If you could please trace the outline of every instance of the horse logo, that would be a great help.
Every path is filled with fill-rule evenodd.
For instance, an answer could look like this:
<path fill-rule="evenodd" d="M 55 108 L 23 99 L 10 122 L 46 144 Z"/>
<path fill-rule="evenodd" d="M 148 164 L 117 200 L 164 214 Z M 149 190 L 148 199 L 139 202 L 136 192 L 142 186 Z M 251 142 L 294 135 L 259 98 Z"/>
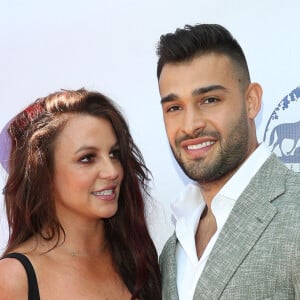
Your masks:
<path fill-rule="evenodd" d="M 300 87 L 298 87 L 280 101 L 280 102 L 272 113 L 267 124 L 265 131 L 263 140 L 268 144 L 272 152 L 276 153 L 280 160 L 286 164 L 290 169 L 300 173 Z"/>
<path fill-rule="evenodd" d="M 293 152 L 298 144 L 298 142 L 300 139 L 300 121 L 297 122 L 293 123 L 286 123 L 280 124 L 273 128 L 272 132 L 271 133 L 269 142 L 269 146 L 273 145 L 272 152 L 278 145 L 282 156 L 288 156 L 293 154 Z M 282 144 L 285 139 L 289 139 L 293 141 L 293 145 L 290 151 L 287 151 L 287 153 L 284 153 L 282 149 Z M 274 144 L 274 138 L 276 132 L 277 138 L 277 139 Z"/>

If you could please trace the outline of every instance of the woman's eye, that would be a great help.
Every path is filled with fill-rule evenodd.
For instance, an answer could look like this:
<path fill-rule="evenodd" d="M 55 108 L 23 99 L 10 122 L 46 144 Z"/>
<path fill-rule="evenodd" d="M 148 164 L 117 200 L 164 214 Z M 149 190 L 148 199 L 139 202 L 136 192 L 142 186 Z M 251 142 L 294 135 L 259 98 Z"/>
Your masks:
<path fill-rule="evenodd" d="M 95 156 L 94 154 L 89 154 L 82 156 L 79 161 L 83 163 L 88 163 L 94 160 Z"/>
<path fill-rule="evenodd" d="M 121 156 L 121 154 L 120 149 L 116 149 L 112 151 L 111 151 L 109 155 L 111 157 L 109 158 L 116 159 L 120 160 Z"/>

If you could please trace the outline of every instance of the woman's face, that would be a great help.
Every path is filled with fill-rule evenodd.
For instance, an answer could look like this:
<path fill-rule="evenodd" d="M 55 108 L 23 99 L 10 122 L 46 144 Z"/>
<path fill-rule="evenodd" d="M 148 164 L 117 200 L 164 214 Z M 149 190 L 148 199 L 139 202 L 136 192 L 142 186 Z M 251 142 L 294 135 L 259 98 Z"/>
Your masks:
<path fill-rule="evenodd" d="M 54 174 L 55 204 L 58 217 L 62 222 L 62 218 L 71 217 L 99 220 L 99 219 L 112 217 L 117 212 L 118 206 L 118 199 L 123 176 L 123 168 L 120 161 L 120 151 L 117 139 L 114 131 L 109 121 L 105 119 L 88 115 L 78 115 L 74 114 L 67 122 L 65 126 L 56 139 L 54 146 Z"/>

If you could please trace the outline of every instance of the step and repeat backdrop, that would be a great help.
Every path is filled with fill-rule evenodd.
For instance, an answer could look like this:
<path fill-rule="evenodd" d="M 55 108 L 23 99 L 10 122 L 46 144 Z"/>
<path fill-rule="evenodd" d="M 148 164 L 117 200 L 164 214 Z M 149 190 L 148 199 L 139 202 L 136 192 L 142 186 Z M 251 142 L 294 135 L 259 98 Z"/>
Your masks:
<path fill-rule="evenodd" d="M 296 172 L 300 172 L 300 26 L 299 18 L 300 1 L 290 0 L 283 3 L 277 0 L 227 1 L 178 0 L 152 1 L 125 0 L 107 1 L 88 0 L 84 1 L 33 1 L 17 1 L 1 1 L 0 6 L 0 129 L 1 133 L 0 154 L 0 190 L 3 189 L 7 175 L 6 164 L 9 146 L 6 140 L 5 128 L 13 116 L 35 99 L 61 89 L 77 89 L 83 87 L 88 89 L 101 91 L 119 104 L 128 122 L 133 136 L 144 156 L 146 163 L 153 175 L 151 190 L 152 199 L 148 199 L 147 210 L 150 230 L 159 252 L 172 230 L 169 206 L 176 198 L 188 180 L 180 170 L 173 158 L 166 138 L 162 116 L 156 76 L 156 44 L 161 34 L 167 33 L 187 24 L 204 23 L 219 23 L 227 27 L 238 40 L 243 48 L 247 57 L 252 81 L 259 82 L 264 90 L 262 110 L 256 120 L 258 138 L 269 146 L 287 166 Z M 3 198 L 0 194 L 0 253 L 4 249 L 8 235 Z"/>

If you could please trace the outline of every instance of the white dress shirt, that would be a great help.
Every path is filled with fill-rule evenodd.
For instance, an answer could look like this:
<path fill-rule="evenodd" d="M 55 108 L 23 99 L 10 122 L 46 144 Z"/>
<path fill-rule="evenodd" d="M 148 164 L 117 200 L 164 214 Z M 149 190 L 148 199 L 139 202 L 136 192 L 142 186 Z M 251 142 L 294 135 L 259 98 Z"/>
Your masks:
<path fill-rule="evenodd" d="M 202 197 L 200 189 L 198 184 L 192 183 L 187 186 L 183 194 L 179 197 L 177 201 L 171 204 L 172 218 L 175 226 L 175 230 L 178 241 L 176 251 L 177 273 L 177 284 L 179 300 L 192 300 L 197 283 L 204 268 L 207 260 L 218 237 L 236 201 L 247 186 L 252 178 L 267 159 L 271 153 L 268 147 L 262 143 L 248 158 L 222 188 L 212 200 L 211 208 L 216 220 L 217 226 L 217 230 L 210 240 L 200 259 L 198 260 L 195 243 L 195 236 L 200 217 L 206 205 Z"/>

